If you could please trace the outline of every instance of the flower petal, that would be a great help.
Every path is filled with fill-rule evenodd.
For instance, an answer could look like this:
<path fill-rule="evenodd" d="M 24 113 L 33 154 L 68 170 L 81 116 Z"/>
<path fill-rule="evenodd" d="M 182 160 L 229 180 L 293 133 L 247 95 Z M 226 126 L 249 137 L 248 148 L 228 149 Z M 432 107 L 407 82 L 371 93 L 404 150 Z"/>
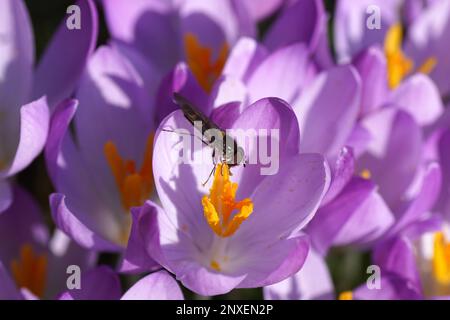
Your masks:
<path fill-rule="evenodd" d="M 30 164 L 38 155 L 44 147 L 47 137 L 50 119 L 48 106 L 45 97 L 42 98 L 21 107 L 20 112 L 20 136 L 18 145 L 12 161 L 6 169 L 0 171 L 0 177 L 4 178 L 9 177 L 20 171 Z"/>
<path fill-rule="evenodd" d="M 422 74 L 418 74 L 408 78 L 394 91 L 388 99 L 389 102 L 398 106 L 411 114 L 419 125 L 423 126 L 432 124 L 435 121 L 442 115 L 444 108 L 442 101 L 437 88 L 430 78 Z"/>
<path fill-rule="evenodd" d="M 100 266 L 85 273 L 81 273 L 81 289 L 76 289 L 68 290 L 64 292 L 59 296 L 59 300 L 116 300 L 120 299 L 121 293 L 121 287 L 119 278 L 117 274 L 107 266 Z"/>
<path fill-rule="evenodd" d="M 355 69 L 350 66 L 342 66 L 331 69 L 320 74 L 316 77 L 308 88 L 304 90 L 297 102 L 292 103 L 300 125 L 300 129 L 302 133 L 301 146 L 301 152 L 316 152 L 324 154 L 329 158 L 333 159 L 344 145 L 346 141 L 349 137 L 355 125 L 359 110 L 361 91 L 361 81 Z"/>
<path fill-rule="evenodd" d="M 302 42 L 306 44 L 308 48 L 312 49 L 313 52 L 318 44 L 320 34 L 326 26 L 325 11 L 322 1 L 314 0 L 299 0 L 290 5 L 285 7 L 267 34 L 264 42 L 269 49 L 272 50 L 297 42 Z"/>
<path fill-rule="evenodd" d="M 304 43 L 297 43 L 277 50 L 267 57 L 256 69 L 250 77 L 247 84 L 247 88 L 249 96 L 249 103 L 252 103 L 262 98 L 269 97 L 277 97 L 283 99 L 289 103 L 299 96 L 307 82 L 314 73 L 314 70 L 310 60 L 310 53 Z"/>
<path fill-rule="evenodd" d="M 71 96 L 75 89 L 84 70 L 88 59 L 94 50 L 96 45 L 98 30 L 98 18 L 96 8 L 93 0 L 80 0 L 75 3 L 79 7 L 80 21 L 81 24 L 79 29 L 69 29 L 68 25 L 69 21 L 64 18 L 62 22 L 44 53 L 37 67 L 34 79 L 33 97 L 40 97 L 43 93 L 47 95 L 49 106 L 52 108 L 63 99 Z"/>
<path fill-rule="evenodd" d="M 25 4 L 22 0 L 6 0 L 1 2 L 0 7 L 0 102 L 1 100 L 0 112 L 10 109 L 16 109 L 28 100 L 31 88 L 34 59 L 34 42 L 31 22 Z"/>
<path fill-rule="evenodd" d="M 122 296 L 121 300 L 184 300 L 183 294 L 178 284 L 173 277 L 169 275 L 166 271 L 160 271 L 151 274 L 141 279 L 137 282 Z"/>
<path fill-rule="evenodd" d="M 311 249 L 301 270 L 293 276 L 278 283 L 265 287 L 264 288 L 264 298 L 267 300 L 308 300 L 317 299 L 321 300 L 326 299 L 332 299 L 333 295 L 334 289 L 330 273 L 324 258 L 319 255 L 318 253 Z"/>
<path fill-rule="evenodd" d="M 121 248 L 117 245 L 102 237 L 98 231 L 92 226 L 93 224 L 89 217 L 78 212 L 77 215 L 68 207 L 65 201 L 66 196 L 62 194 L 53 193 L 55 194 L 50 195 L 50 204 L 53 220 L 58 227 L 72 239 L 82 247 L 99 251 L 107 251 L 114 252 L 121 251 Z"/>
<path fill-rule="evenodd" d="M 9 181 L 1 181 L 0 179 L 0 214 L 6 210 L 11 204 L 13 199 L 12 198 L 12 191 L 8 182 Z"/>
<path fill-rule="evenodd" d="M 17 288 L 10 275 L 6 270 L 2 263 L 2 261 L 0 261 L 0 300 L 22 300 L 23 298 L 20 292 Z"/>

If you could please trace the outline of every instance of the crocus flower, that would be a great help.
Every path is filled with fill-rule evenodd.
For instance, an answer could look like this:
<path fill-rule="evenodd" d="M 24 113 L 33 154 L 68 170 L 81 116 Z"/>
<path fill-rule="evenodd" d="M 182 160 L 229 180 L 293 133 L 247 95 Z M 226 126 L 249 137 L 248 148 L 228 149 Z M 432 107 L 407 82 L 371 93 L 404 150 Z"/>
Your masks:
<path fill-rule="evenodd" d="M 74 265 L 80 267 L 82 285 L 81 289 L 72 289 L 77 297 L 96 297 L 100 299 L 106 299 L 110 297 L 120 297 L 120 290 L 115 290 L 113 283 L 119 284 L 118 277 L 105 267 L 94 268 L 96 255 L 77 246 L 58 230 L 50 237 L 49 231 L 43 220 L 41 211 L 30 195 L 20 187 L 14 186 L 13 191 L 14 200 L 11 205 L 0 217 L 0 236 L 2 244 L 0 251 L 0 299 L 48 299 L 57 297 L 64 291 L 68 290 L 66 286 L 67 278 L 71 275 L 67 273 L 67 266 Z M 85 276 L 88 280 L 84 281 Z"/>
<path fill-rule="evenodd" d="M 433 208 L 439 196 L 441 184 L 441 171 L 439 166 L 435 161 L 426 165 L 423 176 L 419 183 L 415 196 L 394 212 L 396 220 L 379 241 L 374 246 L 372 255 L 373 263 L 381 267 L 381 288 L 371 290 L 364 286 L 359 287 L 352 293 L 344 293 L 345 298 L 353 297 L 355 299 L 417 299 L 425 296 L 423 287 L 425 279 L 420 277 L 420 267 L 417 263 L 417 252 L 414 248 L 414 244 L 423 234 L 441 229 L 441 219 L 432 213 Z"/>
<path fill-rule="evenodd" d="M 299 132 L 295 114 L 285 102 L 274 98 L 260 100 L 251 105 L 235 120 L 231 121 L 225 117 L 218 123 L 224 128 L 247 129 L 278 129 L 281 143 L 279 171 L 276 175 L 260 176 L 261 164 L 250 164 L 245 168 L 233 168 L 232 177 L 226 164 L 218 164 L 214 176 L 207 187 L 203 183 L 213 166 L 210 149 L 206 148 L 184 152 L 199 156 L 206 161 L 179 164 L 180 144 L 175 134 L 160 130 L 166 128 L 193 130 L 180 111 L 175 111 L 162 122 L 156 134 L 153 164 L 156 186 L 163 208 L 149 202 L 133 212 L 133 225 L 131 237 L 135 240 L 128 245 L 125 261 L 137 269 L 148 260 L 155 260 L 174 275 L 188 288 L 201 295 L 214 295 L 228 292 L 234 288 L 253 288 L 278 282 L 297 272 L 303 264 L 308 250 L 308 242 L 300 231 L 313 216 L 329 185 L 329 170 L 323 157 L 318 154 L 298 154 Z M 246 144 L 243 148 L 248 156 L 257 151 Z"/>
<path fill-rule="evenodd" d="M 143 79 L 134 66 L 140 61 L 137 57 L 133 64 L 113 46 L 103 46 L 98 49 L 89 61 L 86 72 L 81 81 L 76 100 L 63 101 L 56 110 L 53 117 L 45 153 L 49 173 L 57 192 L 51 196 L 50 201 L 53 217 L 56 225 L 77 243 L 86 248 L 98 250 L 119 251 L 126 245 L 131 225 L 130 207 L 142 205 L 151 196 L 153 189 L 153 180 L 151 164 L 154 127 L 151 95 L 146 85 L 151 82 Z M 142 63 L 140 71 L 151 78 L 153 74 L 146 68 L 147 64 Z M 75 132 L 68 132 L 68 126 L 74 117 Z"/>
<path fill-rule="evenodd" d="M 449 14 L 450 7 L 447 1 L 418 1 L 414 0 L 408 1 L 399 0 L 393 1 L 360 1 L 355 5 L 352 1 L 340 0 L 337 5 L 335 16 L 335 26 L 334 30 L 337 56 L 340 62 L 347 62 L 361 52 L 374 45 L 383 46 L 386 55 L 389 72 L 389 84 L 391 88 L 395 87 L 406 77 L 415 71 L 429 74 L 431 78 L 436 84 L 442 96 L 448 96 L 450 86 L 446 78 L 449 68 L 446 57 L 446 42 L 450 31 Z M 366 25 L 371 18 L 368 16 L 377 14 L 381 21 L 379 28 L 370 28 Z M 407 38 L 403 41 L 402 21 L 406 21 L 408 31 Z"/>
<path fill-rule="evenodd" d="M 60 99 L 72 93 L 83 70 L 87 57 L 93 49 L 97 33 L 97 19 L 95 7 L 91 0 L 78 2 L 82 14 L 83 28 L 79 30 L 68 30 L 64 21 L 44 53 L 42 58 L 34 71 L 34 42 L 31 24 L 26 8 L 22 0 L 5 0 L 0 3 L 1 20 L 0 33 L 0 97 L 1 104 L 0 113 L 0 193 L 2 200 L 0 204 L 0 213 L 12 202 L 12 191 L 4 179 L 10 177 L 30 164 L 43 148 L 46 140 L 49 123 L 49 109 Z M 47 98 L 40 98 L 45 94 Z"/>
<path fill-rule="evenodd" d="M 175 1 L 153 0 L 136 1 L 132 3 L 122 1 L 103 1 L 108 27 L 114 41 L 120 44 L 133 47 L 143 54 L 145 58 L 159 70 L 161 77 L 171 70 L 181 59 L 187 61 L 202 88 L 209 91 L 214 80 L 219 76 L 230 47 L 235 43 L 240 36 L 253 36 L 255 32 L 255 26 L 246 9 L 245 5 L 240 1 L 221 0 L 217 1 Z"/>

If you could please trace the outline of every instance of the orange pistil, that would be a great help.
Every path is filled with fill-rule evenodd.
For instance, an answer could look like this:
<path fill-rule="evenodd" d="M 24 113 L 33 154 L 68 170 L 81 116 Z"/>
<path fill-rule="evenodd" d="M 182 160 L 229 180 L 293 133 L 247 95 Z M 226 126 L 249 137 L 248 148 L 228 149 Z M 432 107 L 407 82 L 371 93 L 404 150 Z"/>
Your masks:
<path fill-rule="evenodd" d="M 238 183 L 232 183 L 229 179 L 230 175 L 228 165 L 221 163 L 217 165 L 212 187 L 211 187 L 209 196 L 205 195 L 202 199 L 202 203 L 204 211 L 204 215 L 209 225 L 216 234 L 220 237 L 228 237 L 234 234 L 240 226 L 250 215 L 253 211 L 253 203 L 249 198 L 236 202 L 235 197 L 238 186 Z M 210 266 L 214 269 L 215 267 L 212 262 Z"/>
<path fill-rule="evenodd" d="M 206 92 L 210 92 L 214 83 L 220 76 L 228 55 L 229 49 L 228 44 L 224 43 L 219 53 L 218 57 L 214 62 L 212 59 L 212 49 L 201 45 L 197 37 L 191 33 L 187 33 L 184 38 L 185 49 L 186 53 L 187 62 L 197 80 L 201 86 Z"/>
<path fill-rule="evenodd" d="M 136 168 L 135 161 L 122 159 L 114 142 L 109 141 L 105 144 L 104 149 L 105 156 L 111 169 L 121 196 L 121 201 L 124 208 L 128 213 L 131 207 L 136 206 L 140 206 L 147 199 L 148 199 L 153 189 L 152 157 L 153 143 L 153 133 L 148 138 L 143 160 L 142 165 L 139 171 Z"/>
<path fill-rule="evenodd" d="M 21 288 L 27 288 L 34 294 L 39 297 L 43 297 L 47 274 L 47 257 L 44 255 L 37 255 L 35 254 L 31 245 L 26 244 L 21 247 L 19 259 L 14 259 L 11 263 L 11 270 L 16 283 Z"/>

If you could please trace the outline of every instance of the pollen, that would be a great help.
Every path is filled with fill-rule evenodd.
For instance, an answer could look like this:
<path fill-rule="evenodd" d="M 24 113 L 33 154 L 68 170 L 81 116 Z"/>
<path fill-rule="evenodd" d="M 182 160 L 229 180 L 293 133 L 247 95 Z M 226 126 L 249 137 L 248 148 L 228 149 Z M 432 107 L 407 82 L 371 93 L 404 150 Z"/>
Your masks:
<path fill-rule="evenodd" d="M 220 237 L 228 237 L 234 234 L 245 220 L 250 216 L 253 211 L 253 203 L 249 198 L 236 202 L 235 197 L 238 186 L 238 183 L 232 183 L 229 178 L 230 174 L 227 164 L 219 163 L 216 168 L 213 182 L 209 196 L 205 195 L 202 199 L 202 203 L 204 211 L 204 215 L 211 229 Z"/>
<path fill-rule="evenodd" d="M 433 275 L 436 281 L 441 285 L 450 285 L 450 243 L 446 241 L 443 232 L 436 232 L 434 239 L 434 252 L 432 261 L 432 265 Z"/>
<path fill-rule="evenodd" d="M 404 54 L 402 50 L 403 32 L 401 24 L 397 23 L 392 26 L 388 31 L 385 40 L 384 47 L 385 55 L 387 60 L 388 78 L 388 82 L 391 89 L 395 89 L 401 82 L 401 81 L 413 71 L 414 65 L 413 61 Z"/>
<path fill-rule="evenodd" d="M 33 250 L 32 246 L 30 244 L 26 244 L 21 247 L 19 259 L 14 259 L 11 263 L 11 271 L 16 283 L 19 288 L 27 288 L 34 294 L 39 297 L 43 297 L 47 274 L 47 257 L 44 255 L 36 255 Z"/>
<path fill-rule="evenodd" d="M 353 292 L 351 291 L 345 291 L 341 293 L 340 292 L 338 299 L 341 300 L 353 300 Z"/>
<path fill-rule="evenodd" d="M 429 58 L 418 68 L 418 72 L 428 75 L 429 74 L 433 71 L 437 64 L 437 59 L 433 57 L 430 58 Z"/>
<path fill-rule="evenodd" d="M 210 92 L 214 83 L 220 76 L 228 55 L 229 47 L 226 42 L 223 44 L 218 55 L 217 59 L 213 62 L 212 50 L 211 48 L 203 46 L 195 35 L 191 33 L 187 33 L 184 38 L 184 42 L 187 62 L 197 80 L 201 86 L 206 92 Z"/>
<path fill-rule="evenodd" d="M 210 264 L 210 266 L 213 270 L 217 271 L 221 271 L 221 269 L 220 265 L 217 261 L 213 260 L 212 260 Z"/>
<path fill-rule="evenodd" d="M 140 170 L 136 170 L 136 165 L 134 160 L 129 160 L 123 159 L 120 155 L 117 147 L 112 141 L 108 141 L 104 146 L 104 153 L 113 175 L 120 194 L 123 208 L 128 212 L 131 207 L 143 205 L 141 204 L 150 197 L 153 187 L 152 159 L 153 143 L 153 134 L 151 134 L 147 140 L 143 161 Z"/>
<path fill-rule="evenodd" d="M 360 176 L 365 179 L 368 180 L 370 179 L 372 175 L 370 170 L 366 169 L 365 169 L 361 171 Z"/>

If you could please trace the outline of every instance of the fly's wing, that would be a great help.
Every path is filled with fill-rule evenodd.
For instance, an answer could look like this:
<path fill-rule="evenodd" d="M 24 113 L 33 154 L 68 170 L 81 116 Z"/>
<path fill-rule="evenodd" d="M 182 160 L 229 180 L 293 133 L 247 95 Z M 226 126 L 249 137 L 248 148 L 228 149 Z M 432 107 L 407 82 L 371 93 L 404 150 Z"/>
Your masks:
<path fill-rule="evenodd" d="M 224 134 L 224 131 L 210 119 L 199 110 L 189 101 L 178 93 L 174 93 L 173 99 L 176 104 L 179 105 L 185 117 L 193 126 L 196 121 L 202 121 L 202 135 L 204 135 L 208 129 L 216 129 Z M 205 137 L 209 142 L 211 137 Z"/>

